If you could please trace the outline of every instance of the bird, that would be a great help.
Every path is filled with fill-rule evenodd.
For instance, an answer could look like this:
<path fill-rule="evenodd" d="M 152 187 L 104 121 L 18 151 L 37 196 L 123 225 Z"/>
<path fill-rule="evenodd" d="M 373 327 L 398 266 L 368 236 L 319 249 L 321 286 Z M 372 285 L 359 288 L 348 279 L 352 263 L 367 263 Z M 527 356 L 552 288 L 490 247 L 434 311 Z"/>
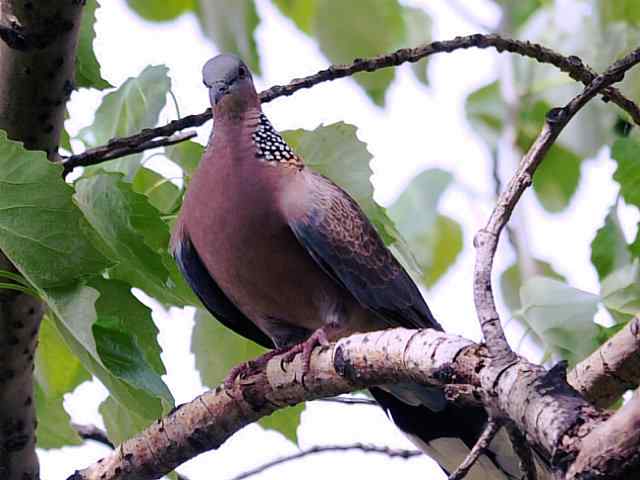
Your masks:
<path fill-rule="evenodd" d="M 304 160 L 294 152 L 264 114 L 249 68 L 238 56 L 222 53 L 207 61 L 202 71 L 213 113 L 213 129 L 201 161 L 190 181 L 171 238 L 171 251 L 184 277 L 203 304 L 218 321 L 235 332 L 271 350 L 264 360 L 277 353 L 301 354 L 306 366 L 314 348 L 354 333 L 396 327 L 442 329 L 410 276 L 392 254 L 356 202 L 340 186 L 304 165 Z M 441 388 L 403 384 L 370 388 L 372 395 L 398 427 L 449 474 L 462 462 L 486 425 L 487 413 L 481 408 L 456 405 L 447 401 Z M 465 478 L 473 480 L 504 480 L 522 478 L 517 459 L 503 430 Z M 246 363 L 233 370 L 224 384 L 232 382 L 248 368 Z"/>

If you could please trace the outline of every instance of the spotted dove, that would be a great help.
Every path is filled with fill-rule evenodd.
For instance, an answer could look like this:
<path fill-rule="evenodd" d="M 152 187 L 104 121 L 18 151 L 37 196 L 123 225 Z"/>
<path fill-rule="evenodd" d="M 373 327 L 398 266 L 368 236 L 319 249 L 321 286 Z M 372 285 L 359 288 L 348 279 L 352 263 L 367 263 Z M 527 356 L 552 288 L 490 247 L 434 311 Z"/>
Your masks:
<path fill-rule="evenodd" d="M 237 56 L 222 54 L 206 62 L 202 74 L 213 107 L 214 129 L 199 167 L 191 181 L 172 236 L 172 251 L 187 281 L 209 311 L 228 328 L 268 348 L 303 353 L 306 362 L 313 347 L 352 333 L 395 327 L 441 329 L 411 278 L 388 250 L 356 202 L 336 184 L 305 166 L 302 159 L 289 147 L 264 114 L 248 68 Z M 409 384 L 370 389 L 372 394 L 396 424 L 448 472 L 457 468 L 487 422 L 483 409 L 449 404 L 440 390 Z M 473 468 L 468 479 L 479 480 L 520 478 L 511 450 L 505 451 L 496 439 L 489 453 Z"/>

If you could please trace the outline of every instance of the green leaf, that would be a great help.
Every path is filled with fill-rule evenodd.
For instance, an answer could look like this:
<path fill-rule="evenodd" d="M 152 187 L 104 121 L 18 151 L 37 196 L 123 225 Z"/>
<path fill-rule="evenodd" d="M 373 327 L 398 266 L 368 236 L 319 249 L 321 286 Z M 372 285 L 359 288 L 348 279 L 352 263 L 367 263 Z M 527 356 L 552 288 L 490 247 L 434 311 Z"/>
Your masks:
<path fill-rule="evenodd" d="M 499 82 L 495 81 L 480 88 L 469 95 L 465 102 L 465 111 L 471 125 L 491 146 L 497 145 L 504 123 L 506 116 L 506 109 L 501 95 Z"/>
<path fill-rule="evenodd" d="M 515 262 L 504 271 L 500 276 L 499 284 L 503 300 L 511 312 L 515 312 L 521 308 L 520 297 L 520 290 L 524 280 L 521 273 L 519 263 Z M 562 281 L 566 280 L 563 276 L 557 273 L 549 263 L 536 259 L 533 260 L 537 275 L 556 279 Z"/>
<path fill-rule="evenodd" d="M 432 24 L 431 19 L 428 14 L 421 9 L 409 7 L 403 7 L 403 18 L 405 23 L 406 35 L 406 46 L 414 47 L 431 41 L 431 36 Z M 429 84 L 427 74 L 427 69 L 428 57 L 411 64 L 412 71 L 418 80 L 426 86 Z"/>
<path fill-rule="evenodd" d="M 543 342 L 548 352 L 558 355 L 573 365 L 587 356 L 596 348 L 598 331 L 593 319 L 597 310 L 598 296 L 572 287 L 560 281 L 545 277 L 533 277 L 524 283 L 520 291 L 522 309 L 520 314 L 525 322 Z"/>
<path fill-rule="evenodd" d="M 631 258 L 625 238 L 621 228 L 617 213 L 616 204 L 609 211 L 605 219 L 604 225 L 598 230 L 594 239 L 591 244 L 591 261 L 596 269 L 601 280 L 614 270 L 615 270 L 631 262 Z"/>
<path fill-rule="evenodd" d="M 537 9 L 550 2 L 546 0 L 497 0 L 499 4 L 503 7 L 503 11 L 508 12 L 513 29 L 515 30 L 522 26 Z"/>
<path fill-rule="evenodd" d="M 370 0 L 366 2 L 337 0 L 317 0 L 317 6 L 313 24 L 313 31 L 323 53 L 334 63 L 347 63 L 358 57 L 369 57 L 383 54 L 398 48 L 402 45 L 405 39 L 405 24 L 402 12 L 402 8 L 396 0 Z M 359 73 L 353 77 L 365 90 L 371 99 L 379 106 L 383 106 L 386 91 L 394 77 L 394 70 L 390 68 L 368 73 Z"/>
<path fill-rule="evenodd" d="M 90 285 L 99 291 L 100 295 L 95 305 L 98 312 L 98 320 L 94 325 L 94 336 L 100 349 L 100 338 L 95 332 L 97 326 L 107 331 L 109 335 L 119 335 L 121 330 L 126 332 L 125 343 L 132 344 L 136 355 L 140 354 L 143 359 L 143 363 L 159 376 L 167 373 L 161 359 L 162 350 L 157 340 L 159 331 L 152 319 L 151 310 L 143 304 L 132 294 L 130 284 L 116 280 L 98 278 L 91 281 Z M 103 346 L 107 349 L 108 345 Z"/>
<path fill-rule="evenodd" d="M 533 187 L 538 199 L 544 208 L 550 212 L 558 212 L 567 207 L 578 186 L 580 175 L 581 158 L 572 151 L 556 142 L 548 151 L 545 158 L 536 171 L 533 178 Z M 517 143 L 523 152 L 528 151 L 545 121 L 545 117 L 551 106 L 543 101 L 539 101 L 521 111 Z"/>
<path fill-rule="evenodd" d="M 626 265 L 610 273 L 601 283 L 601 296 L 604 305 L 617 323 L 625 323 L 640 312 L 640 267 L 637 259 L 631 264 Z"/>
<path fill-rule="evenodd" d="M 305 404 L 301 403 L 287 408 L 278 410 L 266 417 L 263 417 L 257 422 L 264 428 L 278 431 L 294 443 L 297 444 L 298 442 L 297 430 L 300 424 L 301 415 L 305 408 Z"/>
<path fill-rule="evenodd" d="M 66 446 L 79 445 L 83 442 L 71 425 L 70 418 L 63 406 L 63 397 L 50 397 L 45 394 L 40 385 L 36 382 L 34 385 L 34 395 L 38 421 L 36 432 L 38 448 L 46 449 L 61 448 Z"/>
<path fill-rule="evenodd" d="M 191 350 L 195 357 L 196 369 L 199 371 L 202 383 L 208 387 L 213 388 L 221 383 L 233 367 L 263 354 L 267 351 L 262 347 L 249 340 L 242 337 L 223 325 L 206 311 L 198 309 L 195 315 L 195 325 L 192 333 L 191 344 Z"/>
<path fill-rule="evenodd" d="M 421 280 L 426 286 L 432 286 L 447 270 L 454 262 L 461 250 L 463 241 L 462 230 L 459 224 L 448 217 L 438 214 L 437 209 L 438 202 L 442 194 L 451 183 L 453 178 L 450 173 L 439 169 L 431 169 L 423 172 L 413 179 L 410 184 L 390 207 L 388 211 L 390 216 L 407 242 L 423 273 Z"/>
<path fill-rule="evenodd" d="M 204 152 L 204 147 L 198 143 L 190 140 L 167 147 L 165 150 L 167 157 L 181 167 L 186 172 L 187 177 L 191 177 L 198 166 Z"/>
<path fill-rule="evenodd" d="M 599 8 L 601 17 L 606 22 L 617 22 L 619 21 L 637 25 L 640 25 L 640 4 L 635 0 L 598 0 L 597 4 Z"/>
<path fill-rule="evenodd" d="M 149 425 L 149 418 L 139 415 L 135 412 L 119 403 L 112 397 L 108 397 L 99 405 L 99 412 L 103 419 L 109 439 L 116 444 L 120 444 L 126 440 L 133 437 Z"/>
<path fill-rule="evenodd" d="M 171 406 L 162 403 L 159 398 L 144 390 L 135 387 L 109 370 L 103 363 L 97 350 L 96 342 L 93 336 L 92 326 L 99 319 L 99 314 L 96 310 L 95 304 L 100 295 L 99 291 L 89 286 L 77 285 L 64 288 L 50 289 L 46 291 L 46 301 L 55 316 L 54 321 L 56 327 L 68 346 L 79 359 L 85 368 L 98 378 L 116 400 L 146 419 L 149 424 Z"/>
<path fill-rule="evenodd" d="M 159 212 L 150 204 L 147 198 L 133 191 L 130 184 L 123 181 L 122 175 L 117 173 L 103 173 L 80 179 L 76 183 L 76 191 L 75 200 L 100 237 L 106 255 L 118 264 L 110 270 L 110 277 L 120 279 L 145 291 L 162 303 L 176 305 L 197 304 L 194 294 L 186 284 L 175 263 L 168 253 L 169 231 Z"/>
<path fill-rule="evenodd" d="M 104 144 L 113 138 L 127 136 L 138 132 L 144 128 L 154 127 L 157 123 L 160 112 L 166 104 L 166 97 L 171 85 L 167 67 L 161 66 L 147 66 L 138 77 L 128 79 L 116 90 L 106 95 L 98 108 L 92 125 L 81 129 L 78 136 L 89 148 Z M 87 172 L 94 172 L 100 170 L 120 171 L 132 176 L 137 169 L 141 155 L 137 154 L 103 163 L 98 166 L 87 167 Z"/>
<path fill-rule="evenodd" d="M 296 25 L 299 29 L 308 34 L 311 34 L 313 17 L 315 13 L 316 5 L 316 0 L 307 0 L 303 1 L 297 0 L 273 0 L 276 5 L 284 15 L 288 16 Z"/>
<path fill-rule="evenodd" d="M 52 320 L 45 315 L 39 330 L 39 345 L 35 354 L 34 392 L 38 423 L 37 429 L 38 447 L 47 449 L 80 444 L 80 439 L 70 424 L 70 419 L 63 407 L 63 396 L 81 383 L 91 378 L 78 359 L 70 350 L 54 326 Z"/>
<path fill-rule="evenodd" d="M 167 178 L 152 170 L 143 167 L 138 170 L 133 179 L 132 186 L 132 190 L 147 197 L 150 204 L 152 205 L 163 214 L 172 213 L 178 209 L 182 195 L 182 191 Z"/>
<path fill-rule="evenodd" d="M 49 398 L 60 398 L 65 394 L 70 392 L 83 382 L 92 378 L 77 358 L 71 351 L 54 325 L 53 320 L 46 314 L 41 323 L 38 336 L 39 344 L 36 350 L 34 377 L 41 389 L 43 395 Z"/>
<path fill-rule="evenodd" d="M 0 248 L 33 286 L 44 288 L 63 284 L 92 276 L 106 268 L 111 263 L 87 240 L 90 228 L 72 201 L 72 188 L 61 178 L 61 167 L 48 161 L 44 152 L 26 151 L 20 143 L 9 140 L 4 132 L 0 131 Z"/>
<path fill-rule="evenodd" d="M 254 74 L 260 75 L 261 72 L 258 53 L 254 35 L 260 20 L 253 0 L 198 0 L 196 11 L 202 28 L 206 35 L 212 39 L 220 51 L 233 53 L 242 58 Z"/>
<path fill-rule="evenodd" d="M 613 176 L 620 186 L 620 192 L 626 203 L 640 207 L 640 163 L 638 160 L 640 157 L 640 144 L 635 140 L 631 138 L 624 138 L 616 141 L 612 148 L 612 157 L 617 163 L 617 168 Z"/>
<path fill-rule="evenodd" d="M 75 62 L 75 78 L 76 86 L 82 88 L 94 88 L 102 90 L 113 86 L 101 76 L 100 66 L 95 55 L 93 44 L 95 37 L 95 31 L 94 27 L 96 19 L 95 11 L 100 5 L 97 0 L 87 0 L 85 4 L 80 27 L 76 57 Z"/>
<path fill-rule="evenodd" d="M 194 9 L 194 0 L 127 0 L 128 6 L 144 19 L 157 22 L 168 21 L 176 18 L 185 12 Z"/>

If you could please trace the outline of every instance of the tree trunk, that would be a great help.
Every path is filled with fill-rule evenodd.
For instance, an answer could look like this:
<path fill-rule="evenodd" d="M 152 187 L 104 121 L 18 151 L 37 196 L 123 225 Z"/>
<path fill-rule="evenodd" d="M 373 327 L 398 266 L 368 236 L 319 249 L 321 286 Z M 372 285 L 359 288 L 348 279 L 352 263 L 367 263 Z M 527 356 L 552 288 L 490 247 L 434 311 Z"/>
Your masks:
<path fill-rule="evenodd" d="M 23 142 L 28 149 L 45 151 L 51 160 L 56 161 L 59 140 L 63 125 L 66 102 L 74 88 L 75 54 L 84 0 L 38 2 L 27 0 L 0 0 L 0 128 L 6 131 L 11 139 Z M 0 293 L 0 407 L 0 477 L 4 480 L 30 480 L 39 478 L 39 467 L 35 449 L 35 428 L 37 424 L 33 396 L 33 363 L 38 331 L 44 308 L 40 301 L 25 294 L 3 289 Z M 0 269 L 9 270 L 13 269 L 6 257 L 0 254 Z"/>

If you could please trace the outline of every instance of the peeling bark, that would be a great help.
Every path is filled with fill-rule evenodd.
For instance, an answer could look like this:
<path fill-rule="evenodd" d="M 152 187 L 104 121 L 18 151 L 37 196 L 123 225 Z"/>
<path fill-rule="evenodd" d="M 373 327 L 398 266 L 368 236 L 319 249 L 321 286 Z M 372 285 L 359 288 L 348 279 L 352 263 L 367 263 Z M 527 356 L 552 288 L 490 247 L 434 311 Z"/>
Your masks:
<path fill-rule="evenodd" d="M 6 131 L 11 139 L 22 141 L 28 149 L 45 150 L 51 160 L 57 160 L 58 143 L 63 126 L 65 105 L 74 87 L 75 53 L 84 0 L 75 0 L 46 2 L 7 0 L 0 0 L 0 128 Z M 4 289 L 0 294 L 0 475 L 3 480 L 34 480 L 39 478 L 39 467 L 35 449 L 35 434 L 36 418 L 33 397 L 33 361 L 39 327 L 43 312 L 42 303 L 28 295 Z M 0 252 L 0 269 L 13 270 L 6 258 Z"/>
<path fill-rule="evenodd" d="M 640 317 L 634 317 L 623 329 L 610 339 L 590 356 L 578 364 L 568 377 L 570 383 L 582 394 L 595 405 L 602 408 L 608 407 L 628 390 L 636 388 L 640 381 Z"/>
<path fill-rule="evenodd" d="M 596 429 L 608 424 L 609 414 L 592 407 L 574 390 L 564 382 L 564 370 L 561 366 L 548 371 L 519 357 L 498 376 L 490 369 L 486 348 L 457 336 L 431 330 L 395 329 L 347 337 L 329 347 L 316 349 L 312 357 L 311 369 L 301 382 L 302 363 L 299 355 L 290 365 L 281 365 L 282 356 L 275 357 L 263 368 L 237 381 L 229 391 L 221 388 L 207 392 L 153 424 L 136 437 L 125 442 L 111 454 L 89 467 L 72 475 L 68 480 L 122 480 L 158 478 L 189 459 L 205 451 L 217 448 L 242 427 L 278 409 L 304 401 L 333 396 L 373 385 L 412 381 L 432 385 L 463 384 L 481 387 L 485 401 L 495 417 L 510 421 L 527 434 L 528 441 L 560 471 L 570 468 L 582 449 L 582 441 Z M 486 385 L 486 378 L 495 378 L 494 384 Z"/>

